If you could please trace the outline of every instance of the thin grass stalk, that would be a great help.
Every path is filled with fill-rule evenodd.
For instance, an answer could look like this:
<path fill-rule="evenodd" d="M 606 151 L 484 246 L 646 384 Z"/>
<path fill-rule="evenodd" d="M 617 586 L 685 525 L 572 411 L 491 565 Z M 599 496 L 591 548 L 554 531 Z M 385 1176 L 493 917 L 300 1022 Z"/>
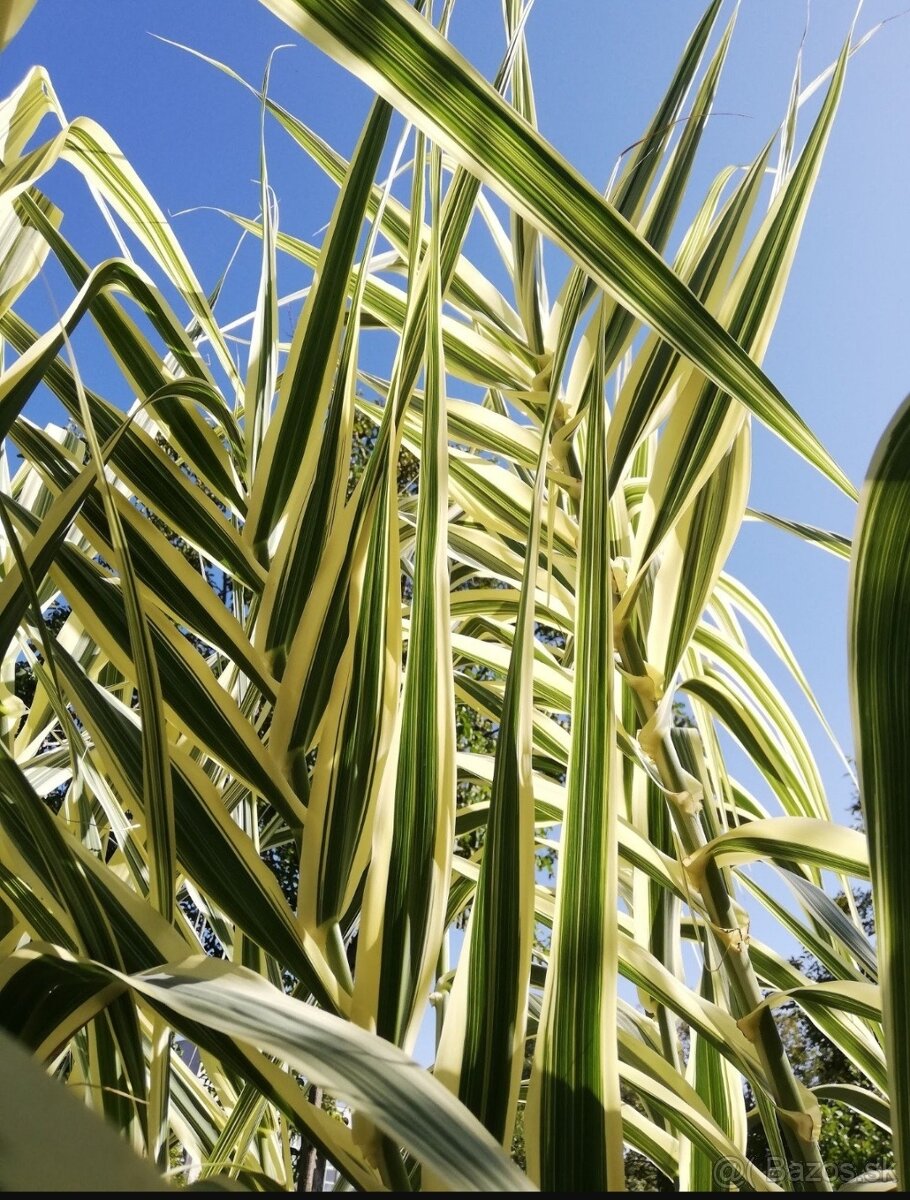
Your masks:
<path fill-rule="evenodd" d="M 749 956 L 746 932 L 742 929 L 736 906 L 721 869 L 709 860 L 700 883 L 700 888 L 718 946 L 722 967 L 741 1019 L 761 1007 L 761 1015 L 750 1031 L 767 1078 L 788 1151 L 795 1166 L 795 1182 L 808 1191 L 831 1191 L 831 1185 L 820 1151 L 816 1115 L 811 1112 L 788 1057 L 771 1010 L 762 1006 L 764 997 Z M 693 780 L 682 768 L 671 737 L 671 727 L 663 721 L 635 631 L 628 623 L 618 633 L 616 642 L 622 668 L 640 685 L 634 689 L 642 730 L 640 737 L 646 752 L 650 753 L 667 792 L 682 799 L 680 803 L 669 802 L 672 821 L 686 856 L 691 856 L 708 842 L 696 811 L 691 811 Z"/>

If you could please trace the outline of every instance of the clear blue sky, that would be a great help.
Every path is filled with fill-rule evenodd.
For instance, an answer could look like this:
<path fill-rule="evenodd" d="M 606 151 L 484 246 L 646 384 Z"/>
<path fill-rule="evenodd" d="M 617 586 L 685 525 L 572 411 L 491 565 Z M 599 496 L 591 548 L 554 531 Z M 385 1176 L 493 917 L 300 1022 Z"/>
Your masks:
<path fill-rule="evenodd" d="M 366 90 L 334 64 L 296 38 L 255 0 L 41 0 L 21 34 L 0 59 L 3 92 L 10 91 L 31 63 L 47 66 L 68 115 L 89 114 L 109 130 L 167 212 L 213 204 L 254 215 L 257 209 L 257 105 L 251 97 L 213 70 L 149 36 L 151 32 L 193 45 L 258 83 L 271 47 L 284 42 L 299 43 L 276 58 L 272 93 L 347 155 L 353 146 L 369 101 Z M 906 293 L 910 276 L 910 225 L 907 218 L 910 17 L 892 22 L 851 63 L 842 107 L 765 368 L 856 482 L 860 481 L 876 440 L 910 383 Z M 701 0 L 538 0 L 528 27 L 541 127 L 557 148 L 599 186 L 606 181 L 618 152 L 639 136 L 705 3 Z M 748 526 L 730 565 L 771 608 L 800 657 L 839 735 L 850 744 L 845 677 L 845 565 L 772 530 Z M 722 113 L 707 131 L 695 189 L 728 162 L 748 162 L 782 116 L 805 17 L 803 0 L 744 0 L 717 108 Z M 753 505 L 847 532 L 852 528 L 852 508 L 759 430 L 752 496 Z M 334 191 L 276 127 L 268 131 L 271 169 L 285 230 L 311 239 L 328 218 Z M 491 72 L 503 51 L 499 0 L 458 0 L 453 25 L 454 40 L 481 69 Z M 205 287 L 214 284 L 234 245 L 230 224 L 209 212 L 176 217 L 174 224 Z M 853 0 L 814 0 L 804 74 L 810 79 L 834 58 L 852 17 Z M 64 229 L 90 261 L 114 252 L 96 218 L 91 220 L 72 172 L 62 168 L 49 191 L 68 214 Z M 257 251 L 250 245 L 219 311 L 233 317 L 253 307 Z M 820 737 L 812 736 L 836 810 L 849 798 L 839 765 Z M 901 0 L 868 0 L 858 25 L 861 31 L 898 10 Z M 88 377 L 128 403 L 115 372 L 93 360 Z M 477 241 L 478 265 L 496 273 L 492 254 Z M 286 274 L 285 291 L 298 279 Z"/>

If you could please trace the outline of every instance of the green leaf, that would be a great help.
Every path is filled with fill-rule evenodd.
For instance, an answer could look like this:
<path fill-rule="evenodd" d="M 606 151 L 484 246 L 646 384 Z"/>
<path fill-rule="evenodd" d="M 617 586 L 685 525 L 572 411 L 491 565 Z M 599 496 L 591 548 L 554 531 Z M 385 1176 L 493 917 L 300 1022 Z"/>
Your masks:
<path fill-rule="evenodd" d="M 132 976 L 99 968 L 105 977 L 117 979 L 154 1005 L 178 1025 L 199 1023 L 284 1060 L 374 1121 L 386 1133 L 459 1190 L 533 1191 L 527 1180 L 470 1114 L 415 1062 L 387 1042 L 329 1014 L 295 1000 L 245 970 L 206 957 Z M 95 964 L 85 963 L 85 971 L 100 970 Z"/>
<path fill-rule="evenodd" d="M 892 1086 L 890 1096 L 898 1177 L 902 1187 L 910 1181 L 910 943 L 901 928 L 906 911 L 905 873 L 910 841 L 910 822 L 906 800 L 906 781 L 910 773 L 910 697 L 906 675 L 910 621 L 910 403 L 901 406 L 878 445 L 863 486 L 851 561 L 849 649 L 852 712 L 862 807 L 869 842 L 885 1037 Z"/>
<path fill-rule="evenodd" d="M 5 1085 L 0 1091 L 0 1121 L 5 1132 L 3 1153 L 0 1157 L 0 1186 L 5 1191 L 83 1191 L 162 1192 L 168 1190 L 166 1182 L 72 1092 L 47 1077 L 40 1065 L 32 1060 L 8 1034 L 0 1031 L 0 1062 Z M 54 1128 L 54 1152 L 48 1153 L 47 1128 Z"/>
<path fill-rule="evenodd" d="M 609 554 L 608 478 L 606 457 L 603 340 L 598 336 L 598 357 L 586 406 L 586 470 L 582 489 L 575 645 L 576 664 L 572 706 L 573 724 L 556 907 L 550 961 L 535 1052 L 527 1124 L 534 1132 L 532 1170 L 546 1190 L 616 1190 L 624 1178 L 617 1052 L 612 1030 L 616 1022 L 617 931 L 613 917 L 618 903 L 618 860 L 616 830 L 618 795 L 614 737 L 612 606 Z"/>
<path fill-rule="evenodd" d="M 694 299 L 691 293 L 623 218 L 553 151 L 439 35 L 401 0 L 260 0 L 264 4 L 370 84 L 501 195 L 577 261 L 603 287 L 634 314 L 657 330 L 722 390 L 739 400 L 849 495 L 854 495 L 852 486 L 798 416 L 732 337 Z"/>

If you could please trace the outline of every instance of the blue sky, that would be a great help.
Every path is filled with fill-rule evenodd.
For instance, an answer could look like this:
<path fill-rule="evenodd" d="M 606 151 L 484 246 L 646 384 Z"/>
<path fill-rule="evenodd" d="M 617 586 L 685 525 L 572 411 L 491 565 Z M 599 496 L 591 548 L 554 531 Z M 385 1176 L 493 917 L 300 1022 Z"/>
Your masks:
<path fill-rule="evenodd" d="M 346 155 L 353 147 L 370 99 L 364 87 L 297 38 L 255 0 L 78 0 L 41 0 L 21 34 L 1 58 L 2 88 L 8 93 L 33 61 L 47 66 L 68 115 L 89 114 L 112 134 L 167 213 L 213 204 L 252 215 L 257 211 L 258 110 L 254 99 L 212 69 L 151 37 L 151 32 L 192 45 L 258 82 L 272 46 L 293 42 L 275 61 L 272 93 Z M 907 217 L 910 19 L 891 21 L 851 63 L 843 103 L 765 368 L 856 483 L 860 481 L 876 441 L 910 382 L 910 342 L 906 325 L 910 248 Z M 541 128 L 558 149 L 599 187 L 607 180 L 618 152 L 639 136 L 705 3 L 701 0 L 538 0 L 528 26 Z M 731 566 L 769 606 L 798 653 L 843 742 L 850 743 L 845 674 L 846 566 L 777 532 L 750 525 L 734 552 Z M 722 165 L 749 161 L 783 114 L 806 11 L 803 0 L 744 0 L 717 110 L 707 134 L 693 189 L 697 193 Z M 763 432 L 757 431 L 752 503 L 780 514 L 849 532 L 854 521 L 851 506 Z M 329 217 L 333 189 L 275 127 L 268 134 L 271 176 L 279 197 L 282 228 L 311 240 Z M 174 226 L 205 286 L 215 283 L 235 243 L 230 223 L 207 211 L 174 217 Z M 489 75 L 503 48 L 499 0 L 458 0 L 453 23 L 454 41 Z M 90 261 L 114 252 L 72 172 L 62 168 L 48 190 L 67 213 L 64 229 Z M 814 0 L 805 60 L 806 80 L 832 61 L 851 22 L 854 0 Z M 256 251 L 251 245 L 239 262 L 221 309 L 225 318 L 251 309 L 255 292 Z M 817 736 L 813 738 L 836 811 L 850 796 L 839 763 Z M 89 380 L 128 402 L 115 372 L 99 359 L 89 363 Z M 867 0 L 858 25 L 861 32 L 896 11 L 901 0 Z M 492 251 L 472 240 L 480 267 L 496 272 Z M 37 322 L 46 300 L 37 296 L 30 311 Z M 298 283 L 289 271 L 284 291 Z"/>

